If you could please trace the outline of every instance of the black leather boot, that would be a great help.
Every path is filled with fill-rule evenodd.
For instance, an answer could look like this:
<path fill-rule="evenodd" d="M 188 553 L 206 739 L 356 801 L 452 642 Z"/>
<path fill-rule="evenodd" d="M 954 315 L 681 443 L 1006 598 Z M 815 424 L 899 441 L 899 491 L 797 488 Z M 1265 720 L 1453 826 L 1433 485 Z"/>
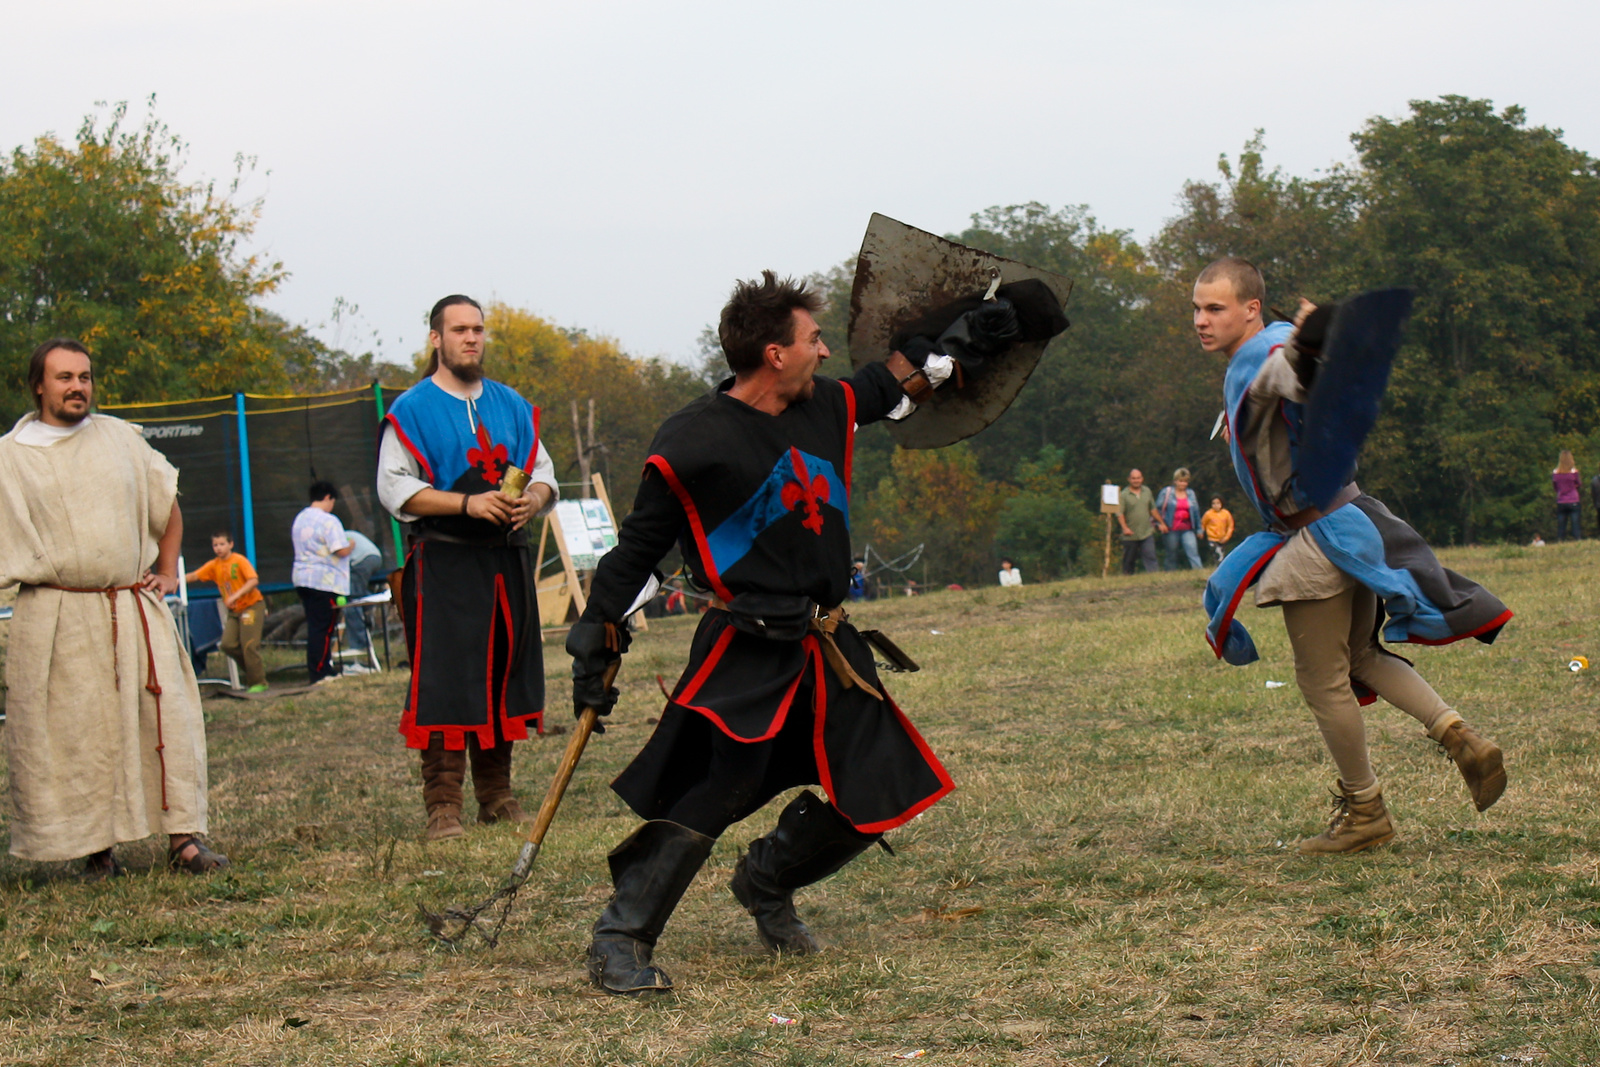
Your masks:
<path fill-rule="evenodd" d="M 671 980 L 651 962 L 654 947 L 668 919 L 712 849 L 715 839 L 664 819 L 648 821 L 613 850 L 608 856 L 615 894 L 594 927 L 587 955 L 588 974 L 595 985 L 611 994 L 630 994 L 671 989 Z"/>
<path fill-rule="evenodd" d="M 784 809 L 773 832 L 752 842 L 746 855 L 739 859 L 730 887 L 737 900 L 755 919 L 760 940 L 771 952 L 808 954 L 820 947 L 794 909 L 792 891 L 818 881 L 837 871 L 883 836 L 859 833 L 832 807 L 807 789 Z"/>

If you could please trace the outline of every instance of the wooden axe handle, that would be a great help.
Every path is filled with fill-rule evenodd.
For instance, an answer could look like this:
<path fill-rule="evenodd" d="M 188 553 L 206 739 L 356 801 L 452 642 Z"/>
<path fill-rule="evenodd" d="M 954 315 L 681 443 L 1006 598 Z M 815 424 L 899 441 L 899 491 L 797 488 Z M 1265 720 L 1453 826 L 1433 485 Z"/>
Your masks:
<path fill-rule="evenodd" d="M 537 815 L 528 833 L 527 842 L 536 848 L 541 845 L 558 808 L 597 721 L 597 712 L 592 708 L 585 708 L 579 719 L 573 736 L 569 742 Z M 603 677 L 604 688 L 609 689 L 615 680 L 621 663 L 620 657 L 608 666 Z"/>

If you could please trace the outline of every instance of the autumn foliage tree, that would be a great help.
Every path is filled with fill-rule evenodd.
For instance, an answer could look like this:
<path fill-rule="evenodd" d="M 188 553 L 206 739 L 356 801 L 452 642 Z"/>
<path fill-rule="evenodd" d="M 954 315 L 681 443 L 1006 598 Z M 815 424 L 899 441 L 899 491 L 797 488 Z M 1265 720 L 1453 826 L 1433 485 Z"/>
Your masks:
<path fill-rule="evenodd" d="M 274 344 L 278 331 L 254 303 L 277 288 L 286 275 L 281 265 L 241 251 L 256 223 L 259 204 L 238 200 L 238 179 L 248 173 L 249 161 L 242 161 L 235 181 L 223 188 L 180 178 L 186 146 L 153 116 L 131 126 L 125 104 L 111 109 L 103 122 L 89 116 L 69 143 L 47 134 L 0 162 L 0 350 L 3 354 L 4 414 L 13 417 L 31 406 L 25 387 L 25 361 L 33 346 L 50 335 L 81 338 L 95 353 L 100 402 L 124 402 L 178 398 L 281 386 L 287 381 Z"/>
<path fill-rule="evenodd" d="M 933 583 L 982 583 L 994 568 L 991 548 L 997 515 L 1013 489 L 982 474 L 973 450 L 964 443 L 938 450 L 899 450 L 894 453 L 890 473 L 873 488 L 866 502 L 866 526 L 855 537 L 870 542 L 880 555 L 890 558 L 923 544 Z"/>

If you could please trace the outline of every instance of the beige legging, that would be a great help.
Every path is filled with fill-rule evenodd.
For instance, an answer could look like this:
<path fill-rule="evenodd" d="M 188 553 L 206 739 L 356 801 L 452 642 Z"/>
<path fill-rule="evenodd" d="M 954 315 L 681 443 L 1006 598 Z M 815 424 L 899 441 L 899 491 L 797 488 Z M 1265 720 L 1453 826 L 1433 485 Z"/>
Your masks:
<path fill-rule="evenodd" d="M 1407 662 L 1381 649 L 1373 637 L 1378 607 L 1375 593 L 1359 585 L 1327 599 L 1283 603 L 1283 614 L 1294 654 L 1297 683 L 1314 716 L 1347 791 L 1360 791 L 1376 783 L 1368 754 L 1362 713 L 1349 682 L 1354 676 L 1388 702 L 1418 720 L 1432 736 L 1460 718 Z"/>

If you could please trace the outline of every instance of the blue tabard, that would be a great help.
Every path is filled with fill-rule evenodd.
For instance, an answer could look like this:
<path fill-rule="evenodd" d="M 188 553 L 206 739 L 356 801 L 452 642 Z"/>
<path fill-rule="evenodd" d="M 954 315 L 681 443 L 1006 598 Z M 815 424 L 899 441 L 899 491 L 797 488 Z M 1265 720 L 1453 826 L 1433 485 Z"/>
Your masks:
<path fill-rule="evenodd" d="M 1513 614 L 1484 588 L 1443 567 L 1420 536 L 1375 499 L 1363 493 L 1347 505 L 1334 510 L 1305 527 L 1334 566 L 1376 593 L 1387 617 L 1381 633 L 1387 642 L 1443 644 L 1471 636 L 1490 643 Z M 1293 329 L 1281 321 L 1265 327 L 1241 346 L 1230 362 L 1224 382 L 1225 411 L 1235 475 L 1268 528 L 1251 536 L 1225 558 L 1207 582 L 1203 603 L 1209 619 L 1205 637 L 1216 655 L 1233 665 L 1245 665 L 1259 658 L 1247 629 L 1234 617 L 1239 604 L 1292 534 L 1280 531 L 1283 517 L 1268 498 L 1240 441 L 1257 430 L 1247 424 L 1246 398 L 1251 385 L 1274 350 L 1287 342 Z M 1303 404 L 1281 399 L 1276 412 L 1288 428 L 1292 463 L 1297 472 L 1316 457 L 1306 457 L 1299 448 L 1306 410 Z M 1297 512 L 1310 505 L 1292 482 L 1289 491 Z"/>
<path fill-rule="evenodd" d="M 481 491 L 498 487 L 508 463 L 531 472 L 536 460 L 539 410 L 507 386 L 484 378 L 482 394 L 473 402 L 470 426 L 467 403 L 445 391 L 427 378 L 396 398 L 384 418 L 395 430 L 401 443 L 418 462 L 425 478 L 434 488 L 445 491 Z"/>

